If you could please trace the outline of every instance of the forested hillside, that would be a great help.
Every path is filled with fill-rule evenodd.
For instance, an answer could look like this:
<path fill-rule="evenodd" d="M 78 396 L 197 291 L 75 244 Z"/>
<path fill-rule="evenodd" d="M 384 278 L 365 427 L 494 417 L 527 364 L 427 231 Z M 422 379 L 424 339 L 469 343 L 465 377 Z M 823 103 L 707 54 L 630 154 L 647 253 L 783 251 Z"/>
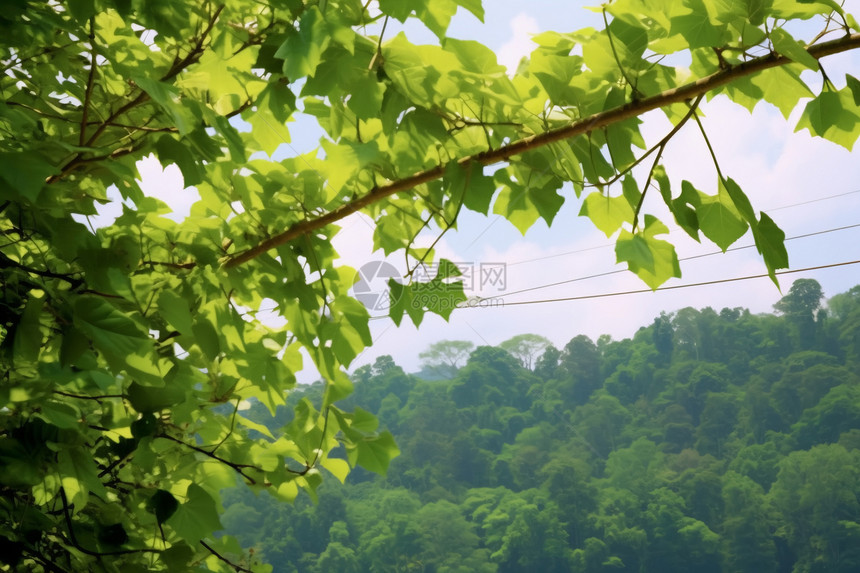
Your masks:
<path fill-rule="evenodd" d="M 242 488 L 225 492 L 224 527 L 272 564 L 275 572 L 511 572 L 515 571 L 638 572 L 860 572 L 860 286 L 823 302 L 817 282 L 800 278 L 776 307 L 776 314 L 754 315 L 743 309 L 686 309 L 660 316 L 627 340 L 575 336 L 560 351 L 550 346 L 533 363 L 501 348 L 479 347 L 450 379 L 427 381 L 406 373 L 388 356 L 354 374 L 355 392 L 346 405 L 377 412 L 402 449 L 384 478 L 360 469 L 350 474 L 345 485 L 326 479 L 316 504 L 301 496 L 294 506 L 277 505 Z M 295 416 L 289 408 L 272 419 L 264 407 L 253 406 L 251 415 L 274 432 Z M 291 396 L 290 409 L 306 400 L 319 406 L 323 386 L 313 385 Z"/>

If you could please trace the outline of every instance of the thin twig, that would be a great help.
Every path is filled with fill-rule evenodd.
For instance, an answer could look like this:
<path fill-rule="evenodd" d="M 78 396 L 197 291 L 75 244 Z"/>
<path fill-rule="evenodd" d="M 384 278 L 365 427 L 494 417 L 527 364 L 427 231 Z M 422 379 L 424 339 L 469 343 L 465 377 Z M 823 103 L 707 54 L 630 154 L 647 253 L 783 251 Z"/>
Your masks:
<path fill-rule="evenodd" d="M 227 564 L 238 572 L 247 573 L 254 573 L 251 569 L 246 568 L 232 562 L 223 556 L 219 553 L 213 548 L 204 541 L 200 540 L 200 544 L 209 551 L 212 555 L 216 557 L 220 560 Z"/>
<path fill-rule="evenodd" d="M 243 469 L 252 469 L 261 472 L 265 471 L 258 467 L 250 464 L 237 464 L 219 456 L 205 449 L 178 439 L 165 433 L 161 433 L 155 436 L 172 441 L 209 457 L 230 467 L 248 481 L 252 486 L 258 482 L 246 474 Z"/>
<path fill-rule="evenodd" d="M 83 146 L 86 140 L 86 128 L 88 120 L 89 108 L 91 104 L 91 100 L 97 64 L 97 54 L 95 44 L 95 18 L 91 17 L 89 23 L 89 34 L 91 58 L 90 63 L 90 67 L 84 97 L 79 137 L 79 145 Z"/>
<path fill-rule="evenodd" d="M 71 543 L 75 548 L 85 554 L 96 557 L 134 554 L 139 553 L 161 553 L 161 550 L 145 548 L 137 549 L 131 549 L 111 551 L 95 551 L 81 546 L 77 539 L 74 531 L 73 524 L 69 510 L 69 506 L 67 497 L 63 487 L 60 487 L 60 492 L 63 508 L 63 513 Z"/>
<path fill-rule="evenodd" d="M 107 399 L 116 398 L 124 398 L 128 397 L 124 394 L 117 394 L 95 395 L 86 395 L 76 394 L 65 392 L 58 390 L 51 391 L 55 394 L 70 398 L 76 399 L 87 400 L 99 401 Z"/>

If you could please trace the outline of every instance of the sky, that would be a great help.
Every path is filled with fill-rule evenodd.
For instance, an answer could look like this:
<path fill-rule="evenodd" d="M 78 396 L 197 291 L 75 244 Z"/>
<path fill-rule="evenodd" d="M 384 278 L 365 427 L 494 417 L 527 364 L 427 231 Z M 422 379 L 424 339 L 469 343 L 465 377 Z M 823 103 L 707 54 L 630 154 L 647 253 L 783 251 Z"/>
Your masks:
<path fill-rule="evenodd" d="M 474 308 L 456 309 L 448 322 L 428 312 L 419 330 L 406 321 L 398 328 L 387 317 L 370 321 L 374 344 L 353 363 L 349 370 L 387 354 L 408 371 L 420 370 L 419 353 L 438 340 L 469 340 L 477 345 L 496 345 L 518 334 L 533 333 L 548 337 L 559 349 L 580 333 L 595 339 L 604 333 L 616 340 L 629 337 L 661 313 L 688 307 L 745 307 L 755 313 L 768 312 L 798 278 L 818 279 L 828 298 L 860 283 L 860 265 L 782 275 L 779 290 L 768 278 L 663 291 L 558 302 L 537 303 L 528 301 L 586 296 L 646 289 L 644 284 L 615 261 L 613 242 L 578 214 L 580 203 L 569 188 L 562 192 L 567 200 L 550 228 L 541 220 L 524 236 L 502 217 L 462 213 L 456 231 L 447 233 L 437 246 L 437 254 L 474 271 L 477 280 L 483 267 L 491 281 L 476 280 L 466 295 L 490 300 Z M 792 240 L 786 242 L 792 270 L 860 259 L 860 146 L 853 152 L 795 129 L 799 109 L 786 121 L 774 107 L 762 102 L 752 114 L 721 96 L 703 105 L 705 127 L 717 154 L 722 172 L 739 183 L 756 207 L 768 213 Z M 460 10 L 449 30 L 449 36 L 477 40 L 494 49 L 500 62 L 511 69 L 534 48 L 530 36 L 549 29 L 565 32 L 602 24 L 598 15 L 583 9 L 583 2 L 540 0 L 494 0 L 485 2 L 485 23 Z M 654 193 L 642 211 L 658 214 L 673 230 L 669 236 L 681 259 L 682 278 L 670 280 L 665 286 L 684 285 L 767 273 L 754 247 L 684 261 L 720 250 L 704 238 L 700 245 L 675 228 Z M 671 141 L 663 157 L 674 188 L 685 178 L 707 193 L 716 193 L 716 174 L 701 136 L 692 122 Z M 140 163 L 144 191 L 172 205 L 178 218 L 185 216 L 197 192 L 183 189 L 181 176 L 174 165 L 163 171 L 152 157 Z M 343 220 L 334 244 L 344 264 L 357 269 L 384 257 L 372 252 L 372 227 L 362 214 Z M 276 151 L 277 159 L 316 149 L 318 132 L 305 122 L 291 123 L 292 142 Z M 860 70 L 860 56 L 848 53 L 823 60 L 828 75 L 837 87 L 844 85 L 844 73 Z M 644 116 L 643 132 L 648 143 L 657 141 L 672 127 L 659 111 Z M 412 42 L 433 42 L 436 38 L 418 24 L 405 27 Z M 318 375 L 310 366 L 296 375 L 301 382 L 312 382 Z M 847 10 L 860 15 L 860 0 L 846 2 Z M 426 246 L 436 238 L 438 229 L 421 236 Z M 734 245 L 742 247 L 753 243 L 748 234 Z M 375 278 L 368 283 L 374 289 L 381 288 L 382 281 Z M 390 260 L 402 272 L 401 255 Z M 810 83 L 817 81 L 815 73 L 808 71 Z"/>

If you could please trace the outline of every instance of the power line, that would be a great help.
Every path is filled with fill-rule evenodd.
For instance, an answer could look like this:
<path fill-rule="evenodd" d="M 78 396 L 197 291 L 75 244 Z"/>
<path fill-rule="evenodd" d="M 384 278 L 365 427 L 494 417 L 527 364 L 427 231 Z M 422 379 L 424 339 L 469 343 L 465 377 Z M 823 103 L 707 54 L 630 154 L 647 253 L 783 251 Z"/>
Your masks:
<path fill-rule="evenodd" d="M 503 298 L 515 295 L 533 291 L 616 274 L 627 273 L 630 269 L 618 269 L 604 272 L 528 288 L 506 293 L 502 297 L 480 298 L 478 301 L 502 299 L 503 306 L 512 306 L 526 304 L 535 304 L 543 302 L 550 302 L 609 297 L 650 292 L 655 292 L 650 289 L 644 289 L 611 293 L 535 301 L 505 302 Z M 770 275 L 765 274 L 696 283 L 659 288 L 655 290 L 668 290 L 728 282 L 732 282 L 765 277 Z M 785 242 L 860 227 L 860 223 L 807 233 L 786 238 Z M 791 270 L 779 271 L 774 274 L 779 275 L 856 264 L 860 261 L 850 262 Z M 678 261 L 684 261 L 722 254 L 722 250 L 682 258 Z M 756 247 L 752 244 L 727 249 L 728 252 Z M 389 318 L 388 314 L 370 317 L 371 321 Z M 460 308 L 487 308 L 479 305 L 465 306 Z"/>
<path fill-rule="evenodd" d="M 766 273 L 764 274 L 743 276 L 695 283 L 662 287 L 655 289 L 644 289 L 568 297 L 514 302 L 502 302 L 502 307 L 559 302 L 583 300 L 613 297 L 637 294 L 650 293 L 658 291 L 674 290 L 688 288 L 734 282 L 764 278 L 770 277 Z M 776 272 L 775 275 L 783 275 L 860 264 L 860 260 L 850 261 Z M 462 308 L 482 308 L 478 306 L 471 307 L 467 306 Z"/>
<path fill-rule="evenodd" d="M 508 267 L 555 258 L 575 254 L 612 247 L 616 244 L 612 243 L 607 243 L 602 245 L 598 245 L 551 255 L 518 261 L 507 264 Z M 796 207 L 855 194 L 860 193 L 860 189 L 855 190 L 800 202 L 777 207 L 764 209 L 763 212 L 771 212 Z M 680 227 L 674 227 L 674 231 L 680 230 Z"/>
<path fill-rule="evenodd" d="M 797 203 L 782 206 L 764 210 L 770 212 L 781 210 L 789 208 L 794 207 L 805 205 L 817 202 L 859 193 L 860 193 L 860 189 L 855 190 L 837 194 L 819 198 Z"/>
<path fill-rule="evenodd" d="M 504 297 L 562 285 L 616 274 L 626 273 L 629 269 L 616 269 L 614 270 L 585 276 L 527 288 L 515 291 L 505 293 Z M 786 238 L 784 241 L 789 241 L 799 239 L 860 227 L 860 223 L 834 228 L 803 234 Z M 712 251 L 712 252 L 680 258 L 679 262 L 723 254 L 723 251 Z M 754 244 L 729 248 L 725 252 L 730 252 L 753 248 Z"/>

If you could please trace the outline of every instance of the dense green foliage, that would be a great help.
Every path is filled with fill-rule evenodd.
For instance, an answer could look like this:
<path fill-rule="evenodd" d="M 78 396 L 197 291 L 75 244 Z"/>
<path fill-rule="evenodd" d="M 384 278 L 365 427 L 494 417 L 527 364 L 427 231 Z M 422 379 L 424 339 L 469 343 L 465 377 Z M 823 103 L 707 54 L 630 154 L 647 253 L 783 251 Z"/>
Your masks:
<path fill-rule="evenodd" d="M 394 433 L 402 450 L 384 478 L 359 471 L 351 474 L 346 485 L 327 484 L 320 489 L 318 506 L 304 501 L 292 507 L 271 507 L 265 498 L 236 489 L 225 496 L 224 526 L 247 545 L 252 545 L 281 572 L 516 572 L 520 571 L 678 573 L 771 573 L 854 572 L 860 569 L 860 500 L 860 287 L 832 298 L 827 309 L 821 309 L 818 282 L 801 278 L 777 306 L 783 315 L 753 315 L 742 309 L 686 309 L 660 316 L 628 340 L 574 338 L 560 351 L 549 346 L 530 371 L 501 348 L 479 347 L 451 380 L 425 381 L 407 374 L 386 356 L 357 371 L 351 404 L 378 411 L 381 421 Z M 320 400 L 320 386 L 296 394 L 296 399 Z M 277 428 L 261 407 L 253 415 Z"/>
<path fill-rule="evenodd" d="M 416 240 L 424 228 L 442 233 L 455 226 L 462 209 L 503 216 L 523 232 L 540 219 L 551 223 L 565 200 L 581 202 L 581 213 L 617 242 L 616 257 L 653 288 L 681 273 L 674 247 L 662 238 L 671 217 L 697 240 L 705 237 L 725 249 L 749 230 L 771 275 L 788 265 L 782 232 L 768 215 L 757 212 L 730 175 L 719 170 L 708 190 L 684 182 L 672 189 L 662 152 L 681 129 L 701 129 L 699 104 L 720 93 L 749 109 L 762 100 L 799 115 L 797 127 L 851 149 L 860 133 L 858 79 L 826 76 L 819 60 L 860 47 L 857 21 L 835 2 L 770 0 L 620 0 L 605 7 L 606 30 L 548 32 L 535 37 L 535 51 L 510 76 L 486 45 L 446 35 L 457 9 L 483 19 L 481 0 L 3 0 L 0 14 L 0 565 L 3 569 L 136 571 L 250 568 L 256 559 L 219 531 L 220 490 L 236 479 L 278 501 L 293 500 L 302 490 L 313 496 L 325 470 L 342 480 L 355 465 L 383 473 L 398 450 L 390 433 L 378 430 L 373 414 L 338 405 L 353 389 L 345 370 L 371 342 L 368 312 L 350 291 L 357 278 L 332 246 L 338 221 L 358 211 L 373 221 L 373 247 L 403 256 L 412 269 L 434 257 L 432 246 Z M 482 418 L 525 424 L 520 400 L 533 375 L 514 369 L 511 387 L 486 386 L 492 375 L 472 365 L 449 396 L 459 408 L 474 408 Z M 394 285 L 390 317 L 419 324 L 427 311 L 447 317 L 465 297 L 454 265 L 441 262 L 433 280 Z M 273 412 L 295 386 L 295 373 L 310 365 L 325 379 L 325 397 L 301 408 L 275 435 L 247 418 L 239 406 L 252 398 Z M 200 195 L 184 220 L 142 189 L 139 161 L 149 156 L 180 171 L 183 185 Z M 319 148 L 271 161 L 295 125 L 309 125 L 320 135 Z M 674 126 L 660 141 L 645 143 L 639 115 L 660 109 Z M 599 361 L 587 359 L 571 397 L 584 401 L 601 385 Z M 416 45 L 393 25 L 408 20 L 436 34 L 433 45 Z M 431 479 L 424 466 L 439 457 L 430 449 L 425 460 L 407 451 L 412 480 Z M 340 528 L 327 559 L 345 560 L 348 539 Z M 601 435 L 592 439 L 605 456 L 623 436 Z M 92 220 L 108 204 L 118 217 L 97 227 Z M 554 410 L 552 391 L 528 399 Z M 590 344 L 578 340 L 568 353 L 589 356 Z M 720 455 L 724 427 L 707 436 Z M 480 351 L 499 368 L 508 368 L 505 356 Z M 529 452 L 550 454 L 537 434 Z M 370 409 L 399 410 L 393 400 L 381 400 Z M 277 318 L 266 324 L 257 315 L 265 308 Z M 703 413 L 733 407 L 726 399 Z"/>

